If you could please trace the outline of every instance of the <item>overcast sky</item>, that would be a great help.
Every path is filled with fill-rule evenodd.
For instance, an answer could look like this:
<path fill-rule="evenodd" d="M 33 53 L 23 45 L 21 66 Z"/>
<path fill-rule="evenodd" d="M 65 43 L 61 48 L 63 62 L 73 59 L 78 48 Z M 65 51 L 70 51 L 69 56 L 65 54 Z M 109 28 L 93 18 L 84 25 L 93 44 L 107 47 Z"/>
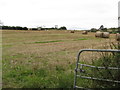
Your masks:
<path fill-rule="evenodd" d="M 3 25 L 16 26 L 20 26 L 35 27 L 42 26 L 49 27 L 53 27 L 57 24 L 59 28 L 61 26 L 65 26 L 69 29 L 82 29 L 99 28 L 101 24 L 108 28 L 111 27 L 117 27 L 118 25 L 118 1 L 120 0 L 0 0 L 0 20 L 5 24 Z"/>

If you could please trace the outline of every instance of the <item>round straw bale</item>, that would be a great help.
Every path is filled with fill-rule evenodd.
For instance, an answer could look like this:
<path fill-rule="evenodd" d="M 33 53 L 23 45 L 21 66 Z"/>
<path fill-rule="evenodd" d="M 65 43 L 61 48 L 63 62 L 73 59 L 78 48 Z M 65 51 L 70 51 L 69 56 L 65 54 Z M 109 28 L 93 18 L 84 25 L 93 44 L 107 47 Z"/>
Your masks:
<path fill-rule="evenodd" d="M 103 32 L 98 31 L 95 33 L 95 37 L 101 37 L 102 39 L 103 35 Z"/>
<path fill-rule="evenodd" d="M 87 31 L 83 31 L 82 34 L 87 34 L 88 32 Z"/>
<path fill-rule="evenodd" d="M 110 34 L 109 32 L 103 32 L 103 36 L 101 37 L 105 38 L 109 38 Z"/>
<path fill-rule="evenodd" d="M 120 34 L 118 32 L 116 35 L 116 40 L 119 41 L 120 41 Z"/>
<path fill-rule="evenodd" d="M 70 33 L 74 33 L 74 31 L 70 31 Z"/>

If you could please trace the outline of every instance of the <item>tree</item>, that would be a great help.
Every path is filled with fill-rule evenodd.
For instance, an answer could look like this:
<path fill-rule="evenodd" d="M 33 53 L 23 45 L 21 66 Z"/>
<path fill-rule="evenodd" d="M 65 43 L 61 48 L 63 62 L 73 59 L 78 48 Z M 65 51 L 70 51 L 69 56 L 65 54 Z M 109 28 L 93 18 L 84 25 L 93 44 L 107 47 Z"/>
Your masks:
<path fill-rule="evenodd" d="M 63 26 L 58 29 L 60 30 L 66 30 L 68 29 L 64 26 Z"/>
<path fill-rule="evenodd" d="M 108 29 L 103 27 L 105 26 L 101 25 L 99 29 L 99 30 L 104 31 L 106 32 L 107 30 Z"/>
<path fill-rule="evenodd" d="M 104 26 L 102 24 L 99 29 L 99 30 L 103 30 L 104 28 Z"/>
<path fill-rule="evenodd" d="M 120 27 L 118 27 L 118 33 L 120 33 Z"/>
<path fill-rule="evenodd" d="M 102 30 L 107 32 L 107 28 L 102 28 L 104 29 Z"/>
<path fill-rule="evenodd" d="M 91 32 L 96 32 L 98 30 L 95 28 L 91 28 Z"/>

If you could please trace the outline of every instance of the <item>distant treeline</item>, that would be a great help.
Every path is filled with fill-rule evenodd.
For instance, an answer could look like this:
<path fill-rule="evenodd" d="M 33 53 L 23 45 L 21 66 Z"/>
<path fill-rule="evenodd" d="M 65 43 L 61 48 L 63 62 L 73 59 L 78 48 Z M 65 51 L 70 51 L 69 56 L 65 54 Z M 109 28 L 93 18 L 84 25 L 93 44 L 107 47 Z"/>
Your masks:
<path fill-rule="evenodd" d="M 59 28 L 53 28 L 55 27 L 49 28 L 41 28 L 41 30 L 66 30 L 68 29 L 64 26 L 63 26 Z"/>
<path fill-rule="evenodd" d="M 2 29 L 13 30 L 28 30 L 28 28 L 26 27 L 14 26 L 2 26 Z"/>
<path fill-rule="evenodd" d="M 53 28 L 55 27 L 49 28 L 44 28 L 40 27 L 36 28 L 30 28 L 18 26 L 2 26 L 2 29 L 13 30 L 66 30 L 68 29 L 64 26 L 63 26 L 59 28 Z"/>
<path fill-rule="evenodd" d="M 68 29 L 64 26 L 63 26 L 59 28 L 54 27 L 48 28 L 39 27 L 35 28 L 30 28 L 18 26 L 2 26 L 2 29 L 5 30 L 5 29 L 8 30 L 66 30 Z M 99 29 L 93 28 L 90 29 L 91 32 L 95 32 L 100 30 L 105 32 L 116 33 L 120 33 L 120 27 L 118 28 L 112 27 L 114 28 L 104 28 L 104 27 L 102 24 L 101 27 Z"/>
<path fill-rule="evenodd" d="M 95 32 L 100 30 L 104 32 L 116 33 L 120 33 L 120 27 L 118 28 L 113 27 L 111 28 L 105 28 L 101 29 L 91 28 L 90 32 L 91 30 L 91 32 Z"/>

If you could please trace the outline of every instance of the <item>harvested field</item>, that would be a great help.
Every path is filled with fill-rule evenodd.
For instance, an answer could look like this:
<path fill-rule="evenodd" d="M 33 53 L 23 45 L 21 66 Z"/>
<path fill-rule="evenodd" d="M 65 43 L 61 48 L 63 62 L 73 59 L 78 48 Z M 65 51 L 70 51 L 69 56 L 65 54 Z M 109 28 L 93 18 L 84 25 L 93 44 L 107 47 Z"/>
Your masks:
<path fill-rule="evenodd" d="M 109 43 L 115 41 L 114 36 L 115 38 L 115 34 L 111 34 L 109 39 L 105 38 L 96 38 L 94 33 L 89 32 L 89 34 L 85 35 L 80 34 L 82 33 L 81 31 L 77 31 L 74 33 L 69 33 L 69 31 L 62 30 L 60 31 L 55 30 L 47 31 L 33 31 L 7 30 L 3 30 L 2 33 L 2 52 L 3 72 L 3 87 L 6 88 L 34 88 L 32 87 L 41 88 L 48 88 L 73 87 L 74 71 L 76 60 L 76 56 L 79 50 L 82 49 L 102 49 L 109 48 Z M 87 58 L 85 60 L 89 62 L 91 62 L 87 60 L 89 60 L 90 56 L 86 53 Z"/>

